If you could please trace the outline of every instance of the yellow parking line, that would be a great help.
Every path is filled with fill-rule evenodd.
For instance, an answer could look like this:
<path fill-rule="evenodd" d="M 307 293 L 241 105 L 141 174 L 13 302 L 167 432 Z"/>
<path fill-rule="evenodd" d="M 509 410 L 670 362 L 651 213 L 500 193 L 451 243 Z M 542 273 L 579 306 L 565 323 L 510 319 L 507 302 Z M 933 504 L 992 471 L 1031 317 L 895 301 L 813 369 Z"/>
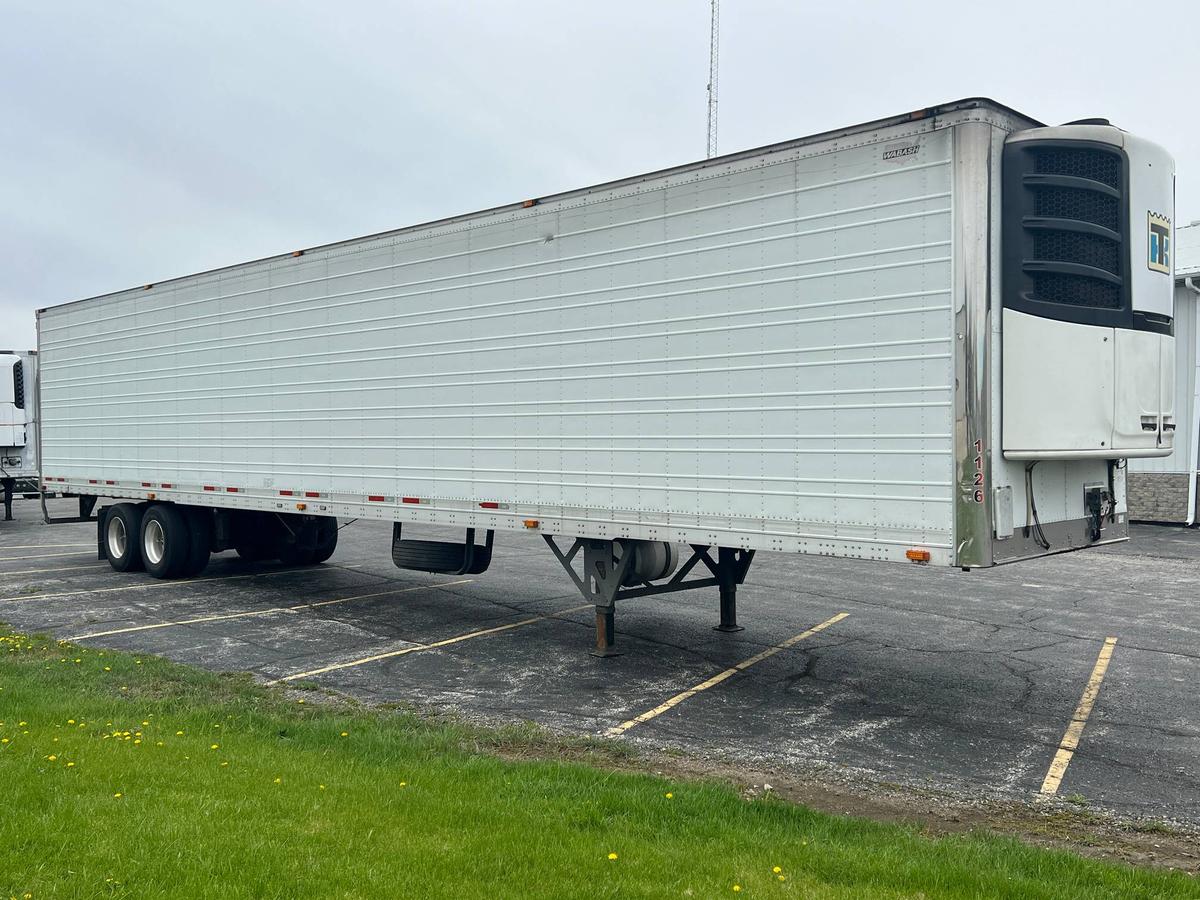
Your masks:
<path fill-rule="evenodd" d="M 401 656 L 420 651 L 435 649 L 472 639 L 502 632 L 554 618 L 570 613 L 593 608 L 592 604 L 588 604 L 528 618 L 512 623 L 471 632 L 427 644 L 415 643 L 411 646 L 396 650 L 342 663 L 333 664 L 316 669 L 284 676 L 266 683 L 273 684 L 292 681 Z"/>
<path fill-rule="evenodd" d="M 274 571 L 228 576 L 220 576 L 174 580 L 154 580 L 108 588 L 88 589 L 44 594 L 1 597 L 0 602 L 11 602 L 50 599 L 84 595 L 134 590 L 163 589 L 188 585 L 268 577 L 304 571 L 304 567 L 293 567 Z"/>
<path fill-rule="evenodd" d="M 128 627 L 99 632 L 94 632 L 68 637 L 67 640 L 74 641 L 180 626 L 242 618 L 300 611 L 359 600 L 400 594 L 433 588 L 440 588 L 471 583 L 472 579 L 466 579 L 455 581 L 413 586 L 401 589 L 370 593 L 281 607 L 273 607 L 265 609 L 200 617 L 183 620 Z"/>
<path fill-rule="evenodd" d="M 43 549 L 51 548 L 55 549 L 59 548 L 76 547 L 96 547 L 96 541 L 81 543 L 53 544 L 25 545 L 18 545 L 5 547 L 6 550 Z"/>
<path fill-rule="evenodd" d="M 695 695 L 716 685 L 762 661 L 835 624 L 847 617 L 848 613 L 842 612 L 807 630 L 765 650 L 672 697 L 658 706 L 607 730 L 606 735 L 615 737 L 672 709 Z"/>
<path fill-rule="evenodd" d="M 1093 708 L 1117 641 L 1117 637 L 1108 637 L 1105 641 L 1078 705 L 1042 784 L 1040 794 L 1053 795 L 1057 793 L 1061 781 L 1077 747 L 1088 718 Z"/>
<path fill-rule="evenodd" d="M 57 573 L 62 574 L 71 572 L 103 568 L 109 568 L 108 564 L 103 563 L 95 565 L 71 566 L 62 566 L 54 568 L 4 571 L 0 574 L 5 576 L 50 573 Z"/>
<path fill-rule="evenodd" d="M 53 553 L 51 554 L 41 554 L 10 557 L 0 557 L 0 563 L 11 561 L 18 561 L 34 559 L 61 558 L 91 556 L 94 558 L 94 554 L 70 553 Z"/>

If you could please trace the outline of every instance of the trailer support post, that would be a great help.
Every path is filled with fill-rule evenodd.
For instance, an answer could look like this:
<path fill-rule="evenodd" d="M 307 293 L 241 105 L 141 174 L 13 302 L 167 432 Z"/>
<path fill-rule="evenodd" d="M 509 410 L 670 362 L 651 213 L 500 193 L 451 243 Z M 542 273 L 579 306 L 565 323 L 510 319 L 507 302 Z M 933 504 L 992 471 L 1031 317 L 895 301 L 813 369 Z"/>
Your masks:
<path fill-rule="evenodd" d="M 743 631 L 743 627 L 737 624 L 737 586 L 739 582 L 736 573 L 735 551 L 733 548 L 719 547 L 718 552 L 717 576 L 719 584 L 720 606 L 720 622 L 713 630 L 729 633 Z"/>
<path fill-rule="evenodd" d="M 744 580 L 754 556 L 754 550 L 749 550 L 726 547 L 719 547 L 717 561 L 714 566 L 706 553 L 703 560 L 717 580 L 720 594 L 720 622 L 713 630 L 727 633 L 742 631 L 743 627 L 737 624 L 737 588 Z"/>
<path fill-rule="evenodd" d="M 13 517 L 12 514 L 12 507 L 13 495 L 15 484 L 15 479 L 9 478 L 4 478 L 0 484 L 2 486 L 3 494 L 4 517 L 5 521 L 11 521 Z"/>
<path fill-rule="evenodd" d="M 619 650 L 615 649 L 615 605 L 596 605 L 595 610 L 595 645 L 590 654 L 594 656 L 604 658 L 621 655 Z"/>

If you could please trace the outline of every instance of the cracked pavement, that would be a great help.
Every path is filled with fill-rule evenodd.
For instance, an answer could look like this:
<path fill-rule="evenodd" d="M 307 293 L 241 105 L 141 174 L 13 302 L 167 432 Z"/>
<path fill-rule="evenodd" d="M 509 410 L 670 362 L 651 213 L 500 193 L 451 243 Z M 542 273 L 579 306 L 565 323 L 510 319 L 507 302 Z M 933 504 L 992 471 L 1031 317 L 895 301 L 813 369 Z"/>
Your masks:
<path fill-rule="evenodd" d="M 728 763 L 934 789 L 969 796 L 1029 799 L 1036 795 L 1106 637 L 1118 639 L 1105 681 L 1058 795 L 1129 815 L 1200 825 L 1200 614 L 1196 601 L 1200 530 L 1134 525 L 1130 542 L 968 573 L 900 564 L 759 553 L 739 594 L 740 633 L 718 634 L 716 589 L 626 601 L 617 611 L 618 658 L 591 658 L 593 617 L 537 534 L 498 534 L 491 570 L 470 580 L 401 571 L 391 565 L 389 525 L 362 521 L 346 526 L 330 564 L 302 570 L 242 562 L 232 553 L 218 554 L 202 578 L 188 582 L 156 582 L 142 574 L 118 574 L 96 561 L 94 525 L 42 526 L 36 502 L 17 501 L 14 521 L 0 524 L 0 618 L 23 630 L 51 631 L 58 637 L 118 631 L 85 640 L 91 645 L 154 653 L 216 670 L 251 671 L 266 681 L 406 649 L 403 654 L 324 672 L 307 680 L 368 701 L 405 703 L 494 722 L 530 720 L 563 732 L 596 735 L 843 611 L 848 617 L 632 728 L 620 740 Z M 405 535 L 453 538 L 447 530 L 411 527 Z M 508 625 L 513 626 L 429 649 L 426 645 Z M 73 501 L 51 501 L 54 514 L 71 515 Z"/>

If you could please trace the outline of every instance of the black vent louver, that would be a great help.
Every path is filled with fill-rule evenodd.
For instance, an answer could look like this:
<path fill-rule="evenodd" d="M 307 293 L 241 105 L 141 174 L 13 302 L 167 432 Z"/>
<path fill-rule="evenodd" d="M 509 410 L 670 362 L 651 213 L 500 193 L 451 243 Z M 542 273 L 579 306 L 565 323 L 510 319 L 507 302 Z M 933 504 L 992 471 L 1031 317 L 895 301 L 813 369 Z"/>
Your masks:
<path fill-rule="evenodd" d="M 17 409 L 25 409 L 25 392 L 22 360 L 18 359 L 13 368 L 14 394 L 14 403 Z"/>
<path fill-rule="evenodd" d="M 1061 320 L 1116 327 L 1131 327 L 1128 215 L 1128 164 L 1122 148 L 1098 142 L 1062 140 L 1031 141 L 1006 144 L 1003 159 L 1003 272 L 1005 305 L 1026 312 Z"/>

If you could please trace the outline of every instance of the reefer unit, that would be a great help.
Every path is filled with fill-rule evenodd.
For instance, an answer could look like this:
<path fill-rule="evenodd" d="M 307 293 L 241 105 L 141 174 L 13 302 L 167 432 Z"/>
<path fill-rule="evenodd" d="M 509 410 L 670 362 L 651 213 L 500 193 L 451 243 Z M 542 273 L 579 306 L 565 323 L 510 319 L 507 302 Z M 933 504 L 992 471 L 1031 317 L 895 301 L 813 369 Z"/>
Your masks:
<path fill-rule="evenodd" d="M 130 500 L 128 508 L 186 507 L 216 548 L 236 543 L 239 514 L 372 518 L 486 530 L 448 555 L 395 533 L 396 563 L 440 570 L 486 568 L 494 530 L 516 529 L 569 538 L 585 551 L 580 590 L 610 610 L 613 598 L 651 590 L 673 570 L 673 545 L 692 545 L 691 559 L 729 599 L 756 549 L 976 567 L 1126 536 L 1124 458 L 1170 453 L 1174 418 L 1170 393 L 1172 160 L 1159 148 L 1100 121 L 1049 128 L 994 102 L 976 98 L 662 171 L 132 289 L 39 311 L 45 487 Z M 163 527 L 129 515 L 121 527 L 150 533 L 145 550 L 160 553 Z"/>
<path fill-rule="evenodd" d="M 38 490 L 37 424 L 35 413 L 34 387 L 37 370 L 37 355 L 35 351 L 0 351 L 0 500 L 4 508 L 4 520 L 12 520 L 11 506 L 14 493 L 20 491 L 34 492 Z"/>

